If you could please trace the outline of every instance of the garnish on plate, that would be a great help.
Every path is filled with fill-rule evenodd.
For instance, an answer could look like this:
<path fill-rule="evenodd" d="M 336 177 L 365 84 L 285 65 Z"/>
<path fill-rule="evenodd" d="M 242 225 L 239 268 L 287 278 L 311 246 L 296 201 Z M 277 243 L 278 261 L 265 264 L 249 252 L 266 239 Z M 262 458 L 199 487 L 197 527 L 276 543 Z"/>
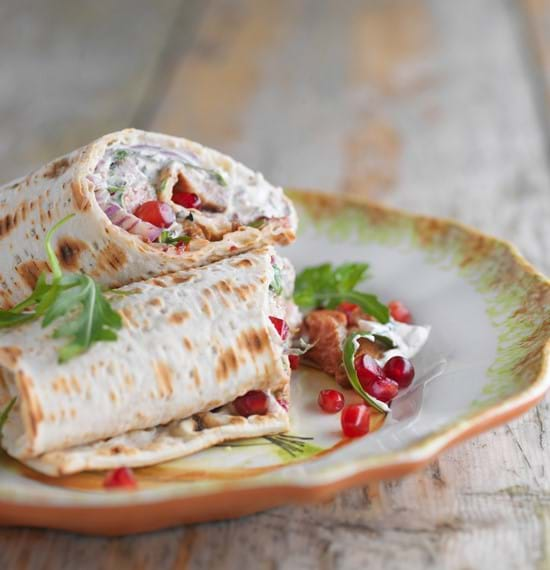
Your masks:
<path fill-rule="evenodd" d="M 164 230 L 161 233 L 158 240 L 160 244 L 161 243 L 171 245 L 177 245 L 182 244 L 186 245 L 192 240 L 191 236 L 184 235 L 180 236 L 171 236 L 169 231 Z"/>
<path fill-rule="evenodd" d="M 344 263 L 334 268 L 329 262 L 303 270 L 297 277 L 294 296 L 295 303 L 303 308 L 324 308 L 331 309 L 335 308 L 341 303 L 346 301 L 355 303 L 366 313 L 377 319 L 380 323 L 386 323 L 390 320 L 388 307 L 381 303 L 375 295 L 357 291 L 356 287 L 367 278 L 368 263 Z"/>
<path fill-rule="evenodd" d="M 81 274 L 63 274 L 51 242 L 54 233 L 75 214 L 66 217 L 52 227 L 46 235 L 45 248 L 52 276 L 49 284 L 45 273 L 40 274 L 32 294 L 10 310 L 0 310 L 0 328 L 12 327 L 42 317 L 42 327 L 46 327 L 63 317 L 64 321 L 53 331 L 53 338 L 67 338 L 67 343 L 58 350 L 58 359 L 61 364 L 88 350 L 93 343 L 101 341 L 113 341 L 117 339 L 117 332 L 122 326 L 122 318 L 112 307 L 104 295 L 100 285 L 87 275 Z"/>
<path fill-rule="evenodd" d="M 17 398 L 15 397 L 10 400 L 10 401 L 6 406 L 0 413 L 0 438 L 1 440 L 2 430 L 7 420 L 10 413 L 16 402 Z"/>

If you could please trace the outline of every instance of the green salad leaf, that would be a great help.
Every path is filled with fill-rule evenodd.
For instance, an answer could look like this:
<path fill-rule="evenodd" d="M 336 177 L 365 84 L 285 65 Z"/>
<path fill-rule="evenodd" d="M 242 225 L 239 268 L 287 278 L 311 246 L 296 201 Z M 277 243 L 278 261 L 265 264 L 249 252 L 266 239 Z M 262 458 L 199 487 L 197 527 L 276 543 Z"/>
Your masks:
<path fill-rule="evenodd" d="M 367 278 L 368 264 L 364 263 L 344 263 L 334 268 L 329 262 L 320 265 L 307 268 L 298 275 L 296 281 L 294 297 L 296 304 L 303 308 L 334 308 L 342 302 L 347 301 L 359 305 L 364 312 L 372 316 L 382 323 L 387 323 L 389 319 L 389 311 L 387 306 L 380 302 L 376 296 L 358 291 L 354 288 Z"/>
<path fill-rule="evenodd" d="M 158 241 L 162 243 L 170 245 L 176 245 L 181 243 L 186 244 L 190 242 L 192 238 L 186 235 L 174 237 L 172 237 L 168 231 L 165 230 L 161 232 Z"/>
<path fill-rule="evenodd" d="M 101 341 L 113 341 L 117 339 L 117 332 L 122 326 L 122 318 L 112 307 L 104 295 L 100 285 L 87 275 L 81 274 L 64 274 L 54 251 L 52 243 L 53 234 L 75 214 L 64 218 L 49 230 L 45 239 L 45 247 L 52 274 L 52 281 L 48 283 L 44 272 L 40 275 L 33 291 L 26 299 L 11 309 L 0 311 L 0 328 L 12 327 L 42 317 L 42 327 L 46 327 L 59 319 L 64 320 L 53 332 L 54 338 L 65 338 L 68 342 L 58 350 L 58 360 L 62 363 L 87 350 L 93 343 Z"/>
<path fill-rule="evenodd" d="M 372 333 L 358 332 L 349 334 L 345 341 L 343 351 L 343 362 L 349 380 L 354 390 L 370 405 L 382 413 L 386 413 L 391 410 L 386 403 L 378 400 L 366 392 L 363 388 L 359 380 L 355 366 L 355 357 L 359 347 L 359 338 L 366 338 L 370 340 L 374 340 Z"/>
<path fill-rule="evenodd" d="M 269 287 L 275 295 L 282 295 L 283 291 L 282 277 L 280 268 L 276 265 L 273 265 L 273 277 Z"/>
<path fill-rule="evenodd" d="M 10 401 L 5 408 L 1 411 L 0 412 L 0 440 L 1 438 L 2 430 L 8 418 L 9 414 L 14 406 L 16 402 L 17 397 L 13 397 Z"/>

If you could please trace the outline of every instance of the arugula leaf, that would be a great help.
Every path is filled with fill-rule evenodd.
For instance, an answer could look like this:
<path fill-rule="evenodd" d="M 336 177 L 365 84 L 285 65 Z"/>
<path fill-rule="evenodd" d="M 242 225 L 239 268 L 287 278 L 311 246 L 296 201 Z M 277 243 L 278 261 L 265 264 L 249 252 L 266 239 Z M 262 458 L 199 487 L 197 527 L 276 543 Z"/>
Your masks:
<path fill-rule="evenodd" d="M 276 295 L 280 295 L 283 293 L 283 289 L 281 271 L 277 265 L 273 265 L 273 278 L 269 286 L 270 290 Z"/>
<path fill-rule="evenodd" d="M 15 404 L 17 399 L 15 396 L 0 413 L 0 437 L 1 439 L 2 430 L 8 418 L 8 416 Z"/>
<path fill-rule="evenodd" d="M 257 229 L 261 229 L 267 223 L 266 219 L 262 217 L 247 224 L 247 226 Z"/>
<path fill-rule="evenodd" d="M 389 322 L 389 309 L 374 295 L 354 290 L 356 286 L 367 278 L 368 263 L 345 263 L 335 267 L 328 263 L 304 269 L 297 277 L 294 296 L 295 303 L 303 308 L 334 308 L 343 301 L 353 302 L 360 306 L 364 312 L 373 316 L 381 323 Z"/>
<path fill-rule="evenodd" d="M 45 239 L 45 247 L 49 265 L 54 276 L 49 284 L 46 279 L 46 275 L 42 273 L 39 277 L 32 293 L 23 301 L 10 310 L 0 311 L 0 328 L 12 327 L 43 316 L 42 327 L 46 327 L 64 316 L 65 320 L 53 333 L 54 338 L 67 338 L 68 342 L 58 352 L 59 362 L 63 362 L 87 350 L 94 342 L 116 340 L 117 336 L 116 331 L 122 327 L 122 320 L 119 314 L 113 309 L 103 293 L 99 284 L 90 277 L 82 274 L 63 274 L 52 245 L 52 236 L 58 228 L 72 218 L 74 214 L 64 218 L 49 230 Z"/>
<path fill-rule="evenodd" d="M 164 229 L 161 233 L 158 239 L 159 243 L 162 243 L 172 245 L 176 245 L 181 243 L 188 244 L 192 240 L 191 236 L 184 235 L 182 236 L 172 237 L 168 231 Z"/>
<path fill-rule="evenodd" d="M 377 410 L 383 413 L 387 413 L 390 409 L 387 404 L 373 397 L 364 390 L 359 380 L 355 366 L 355 356 L 359 347 L 359 338 L 373 339 L 372 333 L 358 332 L 349 334 L 345 341 L 343 351 L 343 362 L 349 380 L 353 388 L 366 402 Z"/>

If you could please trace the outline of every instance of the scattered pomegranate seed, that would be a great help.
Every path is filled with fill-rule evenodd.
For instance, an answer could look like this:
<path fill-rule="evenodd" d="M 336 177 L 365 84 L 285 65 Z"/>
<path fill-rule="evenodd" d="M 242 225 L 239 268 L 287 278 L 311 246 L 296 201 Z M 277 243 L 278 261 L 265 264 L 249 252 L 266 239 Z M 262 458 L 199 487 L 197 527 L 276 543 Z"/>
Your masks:
<path fill-rule="evenodd" d="M 248 417 L 252 415 L 265 415 L 268 410 L 268 397 L 263 391 L 257 390 L 253 390 L 235 399 L 233 403 L 236 410 L 241 416 Z"/>
<path fill-rule="evenodd" d="M 282 340 L 284 340 L 288 337 L 289 329 L 287 324 L 284 320 L 273 316 L 269 317 L 275 327 Z"/>
<path fill-rule="evenodd" d="M 412 321 L 412 316 L 410 312 L 406 306 L 402 302 L 394 300 L 389 303 L 388 306 L 391 315 L 394 320 L 405 323 L 410 324 Z"/>
<path fill-rule="evenodd" d="M 295 370 L 299 368 L 300 361 L 300 357 L 297 355 L 289 355 L 289 361 L 291 370 Z"/>
<path fill-rule="evenodd" d="M 237 249 L 237 246 L 232 245 L 231 247 L 230 245 L 229 251 L 234 252 L 232 251 L 237 251 L 238 247 Z"/>
<path fill-rule="evenodd" d="M 355 358 L 355 367 L 360 383 L 367 392 L 368 388 L 373 382 L 385 379 L 384 372 L 375 359 L 368 354 L 364 354 Z"/>
<path fill-rule="evenodd" d="M 341 424 L 344 435 L 348 437 L 358 437 L 368 434 L 370 427 L 370 408 L 363 404 L 351 404 L 344 408 L 341 415 Z"/>
<path fill-rule="evenodd" d="M 173 202 L 186 208 L 200 209 L 201 205 L 201 201 L 200 197 L 196 194 L 191 192 L 181 191 L 174 191 L 172 198 Z"/>
<path fill-rule="evenodd" d="M 336 309 L 346 314 L 347 322 L 348 326 L 352 326 L 357 324 L 357 321 L 361 311 L 360 307 L 354 303 L 344 301 L 338 305 Z"/>
<path fill-rule="evenodd" d="M 394 356 L 387 361 L 384 367 L 384 372 L 387 377 L 395 381 L 399 386 L 399 388 L 407 388 L 412 382 L 415 375 L 415 370 L 411 361 L 401 356 Z"/>
<path fill-rule="evenodd" d="M 137 482 L 132 470 L 126 467 L 120 467 L 108 473 L 103 482 L 103 486 L 108 489 L 115 488 L 137 488 Z"/>
<path fill-rule="evenodd" d="M 378 400 L 387 403 L 394 399 L 397 395 L 399 390 L 399 385 L 394 381 L 388 378 L 384 378 L 375 381 L 365 388 L 366 392 Z"/>
<path fill-rule="evenodd" d="M 156 200 L 148 201 L 142 204 L 134 211 L 134 215 L 143 220 L 157 227 L 166 228 L 172 225 L 175 220 L 175 216 L 173 211 L 169 204 Z"/>
<path fill-rule="evenodd" d="M 345 401 L 342 393 L 336 390 L 330 389 L 320 390 L 318 397 L 318 404 L 321 409 L 327 413 L 336 413 L 340 411 L 344 406 Z"/>

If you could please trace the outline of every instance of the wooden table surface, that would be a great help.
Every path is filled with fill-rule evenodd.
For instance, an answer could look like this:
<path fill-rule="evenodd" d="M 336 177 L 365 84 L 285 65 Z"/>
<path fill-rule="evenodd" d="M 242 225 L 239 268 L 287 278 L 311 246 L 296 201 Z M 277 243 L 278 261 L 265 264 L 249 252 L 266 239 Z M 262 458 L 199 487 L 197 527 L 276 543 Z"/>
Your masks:
<path fill-rule="evenodd" d="M 4 182 L 51 158 L 111 130 L 131 126 L 182 135 L 219 148 L 258 169 L 276 183 L 370 196 L 383 202 L 424 213 L 453 217 L 513 241 L 531 262 L 550 273 L 550 2 L 546 0 L 277 0 L 96 0 L 92 2 L 5 0 L 0 4 L 0 176 Z M 285 507 L 240 520 L 183 527 L 142 536 L 116 539 L 92 538 L 42 530 L 0 529 L 0 569 L 175 568 L 209 569 L 452 568 L 550 568 L 550 512 L 549 453 L 550 408 L 548 399 L 523 418 L 448 451 L 427 469 L 403 480 L 351 490 L 322 505 Z"/>

